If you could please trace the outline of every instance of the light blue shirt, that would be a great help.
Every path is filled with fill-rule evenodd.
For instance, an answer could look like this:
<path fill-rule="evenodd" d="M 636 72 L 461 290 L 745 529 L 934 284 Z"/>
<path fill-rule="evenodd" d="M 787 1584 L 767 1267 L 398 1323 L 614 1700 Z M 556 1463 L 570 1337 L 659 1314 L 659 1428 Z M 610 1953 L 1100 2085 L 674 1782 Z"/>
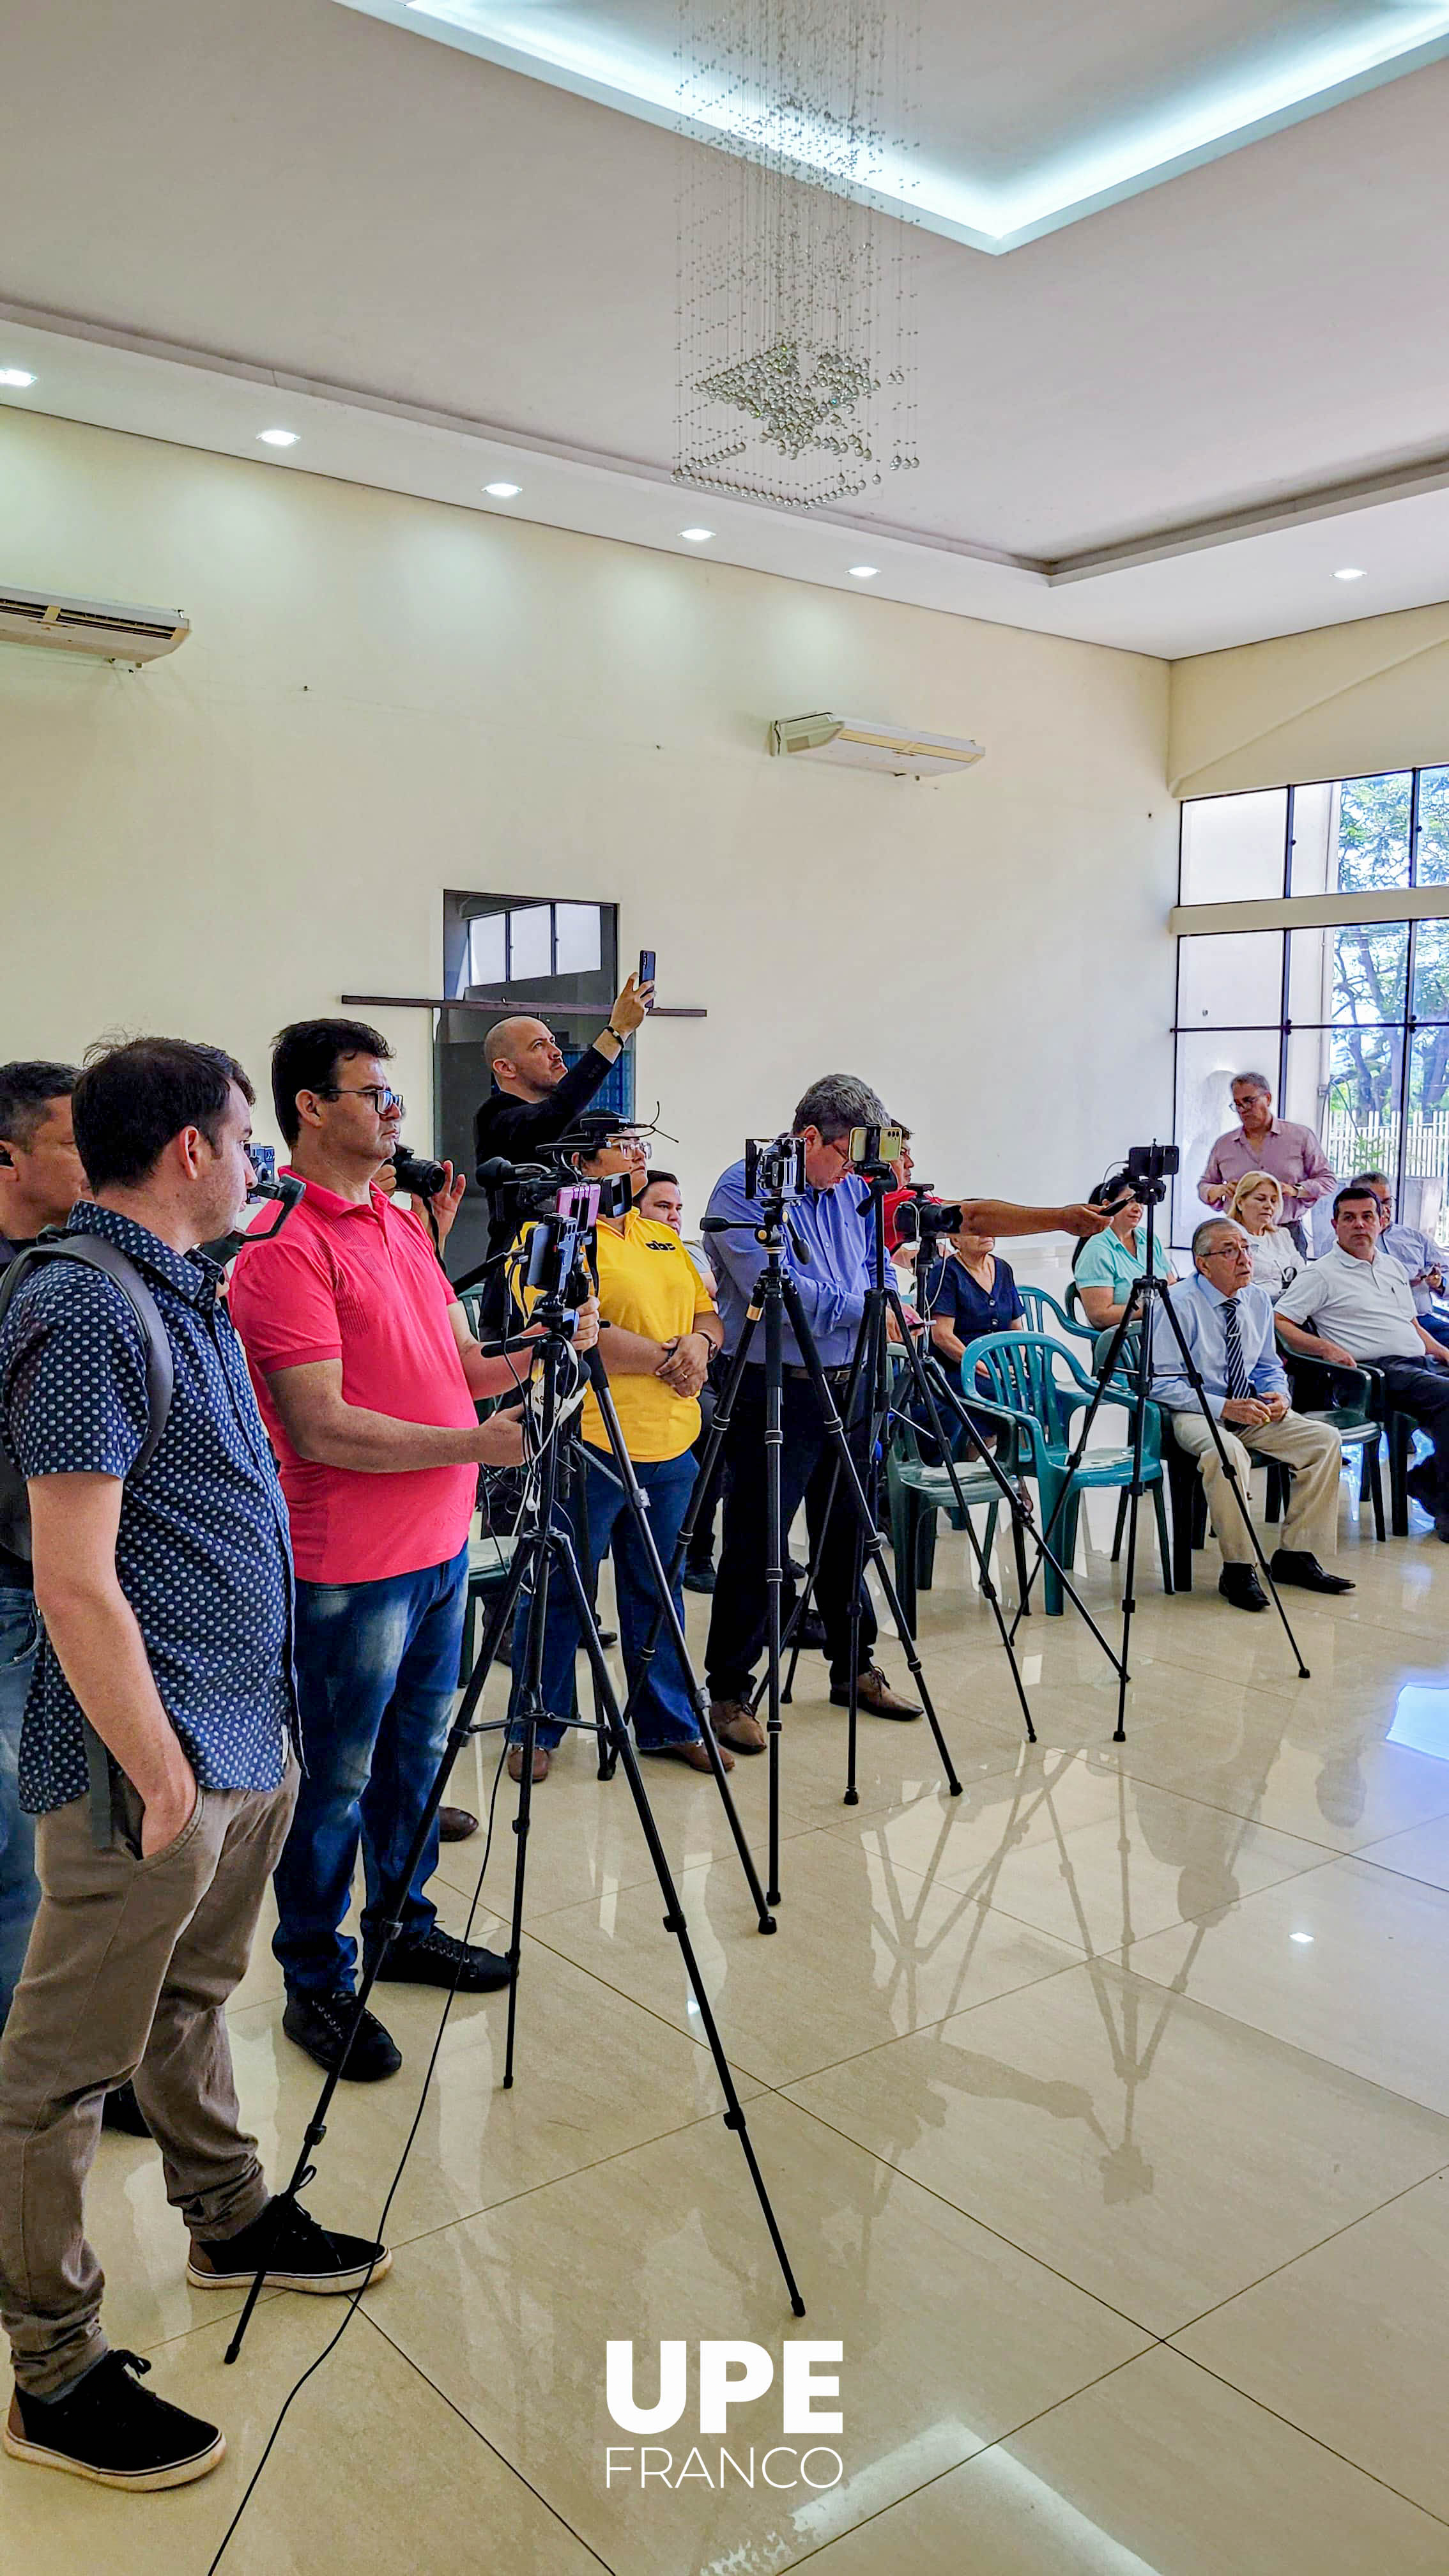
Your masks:
<path fill-rule="evenodd" d="M 1401 1264 L 1410 1280 L 1416 1311 L 1422 1315 L 1427 1313 L 1435 1306 L 1437 1292 L 1426 1285 L 1419 1285 L 1420 1274 L 1428 1270 L 1443 1270 L 1446 1258 L 1445 1249 L 1420 1230 L 1404 1224 L 1395 1223 L 1384 1230 L 1380 1238 L 1382 1250 Z"/>
<path fill-rule="evenodd" d="M 785 1209 L 786 1245 L 783 1267 L 794 1282 L 822 1364 L 828 1368 L 851 1362 L 871 1277 L 869 1213 L 861 1214 L 862 1185 L 849 1175 L 832 1189 L 806 1191 Z M 718 1266 L 718 1310 L 724 1322 L 724 1350 L 731 1354 L 738 1345 L 751 1295 L 765 1265 L 765 1255 L 752 1230 L 764 1219 L 760 1203 L 745 1198 L 743 1159 L 720 1176 L 709 1201 L 708 1216 L 740 1220 L 739 1229 L 707 1236 L 709 1256 Z M 787 1320 L 782 1341 L 786 1364 L 804 1364 Z M 761 1326 L 751 1342 L 750 1363 L 764 1361 L 764 1334 Z M 789 1246 L 792 1232 L 809 1256 L 802 1265 Z"/>
<path fill-rule="evenodd" d="M 1228 1300 L 1197 1271 L 1191 1280 L 1169 1292 L 1184 1340 L 1201 1377 L 1211 1411 L 1218 1417 L 1227 1398 L 1226 1345 L 1223 1312 Z M 1287 1375 L 1276 1346 L 1272 1301 L 1265 1290 L 1247 1285 L 1236 1294 L 1240 1351 L 1254 1395 L 1288 1395 Z M 1168 1319 L 1160 1310 L 1154 1313 L 1152 1347 L 1152 1400 L 1168 1412 L 1194 1412 L 1202 1410 Z"/>
<path fill-rule="evenodd" d="M 1083 1246 L 1073 1274 L 1078 1290 L 1091 1285 L 1109 1288 L 1114 1303 L 1124 1303 L 1127 1292 L 1146 1270 L 1146 1224 L 1136 1227 L 1130 1248 L 1110 1226 L 1089 1239 Z M 1160 1235 L 1153 1238 L 1154 1270 L 1159 1275 L 1167 1275 L 1171 1266 Z"/>

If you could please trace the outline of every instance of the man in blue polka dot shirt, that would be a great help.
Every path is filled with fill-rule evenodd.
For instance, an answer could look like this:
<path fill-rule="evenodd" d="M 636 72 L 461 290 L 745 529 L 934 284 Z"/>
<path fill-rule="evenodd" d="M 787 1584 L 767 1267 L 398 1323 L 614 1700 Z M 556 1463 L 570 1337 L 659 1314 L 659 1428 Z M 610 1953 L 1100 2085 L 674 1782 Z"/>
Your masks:
<path fill-rule="evenodd" d="M 249 1190 L 250 1083 L 229 1056 L 184 1041 L 144 1038 L 102 1053 L 80 1078 L 72 1101 L 76 1142 L 95 1197 L 72 1210 L 69 1231 L 121 1250 L 153 1300 L 175 1378 L 160 1440 L 141 1463 L 153 1417 L 146 1330 L 123 1286 L 81 1259 L 46 1261 L 20 1282 L 0 1332 L 0 1436 L 29 1493 L 35 1605 L 45 1626 L 21 1736 L 20 1795 L 35 1824 L 40 1903 L 0 2049 L 0 2315 L 10 2339 L 17 2384 L 2 2439 L 10 2455 L 124 2490 L 169 2487 L 206 2474 L 226 2448 L 218 2428 L 143 2389 L 144 2360 L 108 2346 L 100 2321 L 103 2274 L 83 2228 L 83 2194 L 108 2090 L 129 2076 L 162 2156 L 168 2197 L 190 2231 L 187 2279 L 197 2289 L 233 2288 L 261 2268 L 276 2287 L 348 2292 L 379 2276 L 390 2259 L 375 2242 L 337 2234 L 270 2196 L 234 2091 L 224 2005 L 245 1970 L 268 1878 L 285 1838 L 295 1796 L 292 1575 L 286 1506 L 215 1267 L 197 1249 L 234 1226 Z"/>

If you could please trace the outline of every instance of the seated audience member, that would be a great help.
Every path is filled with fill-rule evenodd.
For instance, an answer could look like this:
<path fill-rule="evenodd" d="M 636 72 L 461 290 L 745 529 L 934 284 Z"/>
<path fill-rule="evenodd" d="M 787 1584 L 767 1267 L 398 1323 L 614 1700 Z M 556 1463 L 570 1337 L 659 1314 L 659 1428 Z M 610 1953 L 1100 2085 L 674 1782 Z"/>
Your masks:
<path fill-rule="evenodd" d="M 1376 1171 L 1358 1175 L 1356 1185 L 1370 1187 L 1380 1208 L 1382 1250 L 1401 1264 L 1410 1280 L 1416 1312 L 1435 1330 L 1437 1308 L 1441 1306 L 1445 1289 L 1444 1250 L 1434 1239 L 1415 1227 L 1394 1221 L 1392 1188 L 1387 1176 Z M 1449 1330 L 1449 1316 L 1439 1315 L 1437 1321 Z"/>
<path fill-rule="evenodd" d="M 1226 1208 L 1236 1181 L 1250 1170 L 1266 1170 L 1278 1178 L 1284 1194 L 1282 1220 L 1301 1251 L 1307 1252 L 1305 1225 L 1316 1203 L 1332 1193 L 1335 1180 L 1319 1140 L 1312 1128 L 1273 1117 L 1271 1086 L 1262 1073 L 1246 1072 L 1235 1077 L 1231 1086 L 1232 1105 L 1241 1124 L 1214 1140 L 1197 1194 L 1208 1207 Z"/>
<path fill-rule="evenodd" d="M 962 1385 L 961 1364 L 968 1344 L 989 1335 L 1020 1328 L 1026 1319 L 1010 1264 L 996 1255 L 994 1237 L 965 1225 L 950 1237 L 944 1256 L 931 1265 L 922 1295 L 922 1308 L 929 1318 L 930 1348 L 955 1386 Z M 983 1415 L 973 1417 L 973 1428 L 983 1440 L 996 1431 L 998 1447 L 1011 1447 L 1011 1431 Z"/>
<path fill-rule="evenodd" d="M 1244 1230 L 1228 1219 L 1214 1218 L 1198 1226 L 1193 1237 L 1194 1276 L 1173 1297 L 1172 1306 L 1247 1502 L 1251 1456 L 1274 1457 L 1291 1471 L 1290 1500 L 1282 1538 L 1269 1567 L 1275 1582 L 1332 1594 L 1352 1591 L 1354 1584 L 1323 1569 L 1317 1551 L 1334 1552 L 1341 1448 L 1333 1425 L 1310 1421 L 1290 1410 L 1286 1373 L 1276 1349 L 1271 1299 L 1251 1281 L 1251 1253 Z M 1249 1532 L 1166 1314 L 1154 1312 L 1152 1333 L 1152 1400 L 1169 1416 L 1173 1438 L 1198 1462 L 1223 1560 L 1218 1590 L 1233 1606 L 1256 1613 L 1269 1605 L 1257 1578 Z"/>
<path fill-rule="evenodd" d="M 39 1894 L 33 1863 L 33 1824 L 19 1802 L 19 1756 L 24 1709 L 36 1661 L 38 1639 L 28 1535 L 17 1489 L 15 1525 L 0 1517 L 0 2031 L 19 1975 Z M 0 1066 L 0 1275 L 45 1226 L 63 1226 L 77 1200 L 88 1193 L 73 1137 L 71 1099 L 78 1077 L 77 1068 L 52 1062 L 20 1061 Z"/>
<path fill-rule="evenodd" d="M 1265 1289 L 1274 1303 L 1288 1283 L 1304 1265 L 1304 1258 L 1290 1233 L 1280 1222 L 1283 1203 L 1282 1187 L 1269 1171 L 1244 1173 L 1234 1186 L 1227 1213 L 1247 1234 L 1252 1265 L 1252 1285 Z"/>
<path fill-rule="evenodd" d="M 682 1575 L 683 1588 L 710 1596 L 715 1584 L 714 1543 L 715 1522 L 723 1479 L 723 1460 L 721 1456 L 708 1494 L 700 1499 Z M 683 1200 L 677 1175 L 651 1168 L 636 1203 L 639 1215 L 668 1225 L 682 1240 Z M 713 1365 L 699 1392 L 701 1427 L 693 1449 L 697 1466 L 701 1464 L 713 1421 L 716 1397 Z M 685 1240 L 684 1246 L 711 1300 L 717 1292 L 716 1276 L 701 1243 Z"/>
<path fill-rule="evenodd" d="M 517 1374 L 506 1359 L 484 1357 L 425 1231 L 376 1185 L 397 1144 L 404 1104 L 387 1082 L 388 1042 L 366 1023 L 329 1018 L 291 1024 L 274 1041 L 273 1110 L 305 1193 L 282 1228 L 237 1255 L 229 1297 L 288 1499 L 297 1572 L 295 1642 L 303 1773 L 294 1816 L 275 1879 L 279 1923 L 272 1944 L 287 1986 L 284 2032 L 318 2064 L 362 2083 L 396 2072 L 402 2057 L 382 2022 L 369 2011 L 351 2036 L 357 1944 L 344 1929 L 360 1849 L 367 1888 L 359 1926 L 366 1954 L 377 1954 L 384 1914 L 444 1751 L 458 1677 L 479 1463 L 512 1464 L 522 1453 L 515 1415 L 478 1422 L 477 1401 L 513 1388 Z M 379 1971 L 382 1979 L 482 1993 L 509 1983 L 509 1961 L 444 1930 L 430 1892 L 441 1828 L 436 1816 Z"/>
<path fill-rule="evenodd" d="M 1334 1198 L 1335 1248 L 1307 1266 L 1285 1291 L 1275 1312 L 1279 1333 L 1288 1350 L 1341 1367 L 1368 1363 L 1381 1371 L 1391 1403 L 1432 1434 L 1433 1455 L 1409 1472 L 1408 1491 L 1434 1514 L 1437 1537 L 1449 1545 L 1449 1349 L 1439 1343 L 1418 1318 L 1408 1276 L 1400 1264 L 1379 1247 L 1380 1203 L 1368 1183 L 1350 1182 Z"/>
<path fill-rule="evenodd" d="M 598 1339 L 623 1440 L 649 1504 L 649 1522 L 660 1559 L 669 1568 L 696 1477 L 692 1448 L 700 1429 L 699 1393 L 723 1327 L 697 1270 L 672 1225 L 640 1214 L 636 1201 L 646 1182 L 645 1145 L 625 1132 L 578 1165 L 586 1181 L 627 1172 L 636 1202 L 622 1218 L 600 1217 L 595 1231 L 600 1325 Z M 582 1411 L 583 1489 L 559 1505 L 559 1518 L 573 1533 L 585 1589 L 592 1598 L 598 1563 L 611 1552 L 623 1659 L 631 1690 L 645 1670 L 642 1653 L 660 1606 L 647 1556 L 614 1466 L 604 1421 L 591 1389 Z M 704 1772 L 712 1765 L 671 1635 L 663 1630 L 632 1712 L 639 1753 L 672 1757 Z M 572 1714 L 579 1633 L 575 1605 L 557 1576 L 549 1584 L 541 1681 L 543 1706 L 562 1719 Z M 565 1728 L 543 1721 L 536 1728 L 532 1777 L 542 1781 Z M 515 1710 L 524 1663 L 529 1601 L 520 1599 L 514 1635 Z M 511 1745 L 507 1765 L 514 1780 L 522 1775 L 522 1737 Z M 673 1605 L 683 1621 L 682 1595 L 676 1586 Z M 733 1768 L 732 1756 L 721 1747 L 723 1767 Z"/>
<path fill-rule="evenodd" d="M 215 1268 L 197 1249 L 237 1223 L 249 1187 L 250 1085 L 240 1067 L 213 1047 L 153 1037 L 116 1046 L 89 1064 L 73 1095 L 75 1138 L 96 1197 L 73 1208 L 68 1232 L 125 1254 L 151 1294 L 174 1374 L 160 1442 L 137 1467 L 155 1422 L 145 1329 L 121 1284 L 82 1259 L 52 1260 L 21 1281 L 0 1333 L 0 1417 L 6 1449 L 28 1482 L 35 1596 L 45 1627 L 22 1740 L 24 1797 L 35 1818 L 41 1901 L 0 2049 L 0 2303 L 17 2379 L 3 2443 L 12 2457 L 134 2493 L 202 2478 L 226 2450 L 219 2429 L 143 2386 L 138 2355 L 109 2347 L 101 2324 L 102 2270 L 84 2231 L 84 2196 L 108 2089 L 129 2075 L 163 2157 L 166 2193 L 189 2233 L 188 2283 L 236 2297 L 262 2263 L 276 2288 L 350 2293 L 388 2269 L 386 2249 L 369 2239 L 330 2234 L 299 2206 L 278 2226 L 253 2138 L 241 2126 L 224 2007 L 245 1971 L 268 1878 L 286 1834 L 296 1788 L 291 1565 L 286 1504 Z"/>
<path fill-rule="evenodd" d="M 1112 1338 L 1146 1266 L 1145 1208 L 1118 1175 L 1095 1186 L 1087 1203 L 1106 1212 L 1108 1222 L 1103 1230 L 1077 1245 L 1073 1255 L 1074 1280 L 1083 1313 L 1098 1335 L 1093 1361 L 1099 1371 L 1105 1365 Z M 1177 1279 L 1161 1239 L 1154 1233 L 1154 1271 L 1172 1283 Z M 1132 1346 L 1129 1340 L 1121 1357 L 1130 1364 Z"/>

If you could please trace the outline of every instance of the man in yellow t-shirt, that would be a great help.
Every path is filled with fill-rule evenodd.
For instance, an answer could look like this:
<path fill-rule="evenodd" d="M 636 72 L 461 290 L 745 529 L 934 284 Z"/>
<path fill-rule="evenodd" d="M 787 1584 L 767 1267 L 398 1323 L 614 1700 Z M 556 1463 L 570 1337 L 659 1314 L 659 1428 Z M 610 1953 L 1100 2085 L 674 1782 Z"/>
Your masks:
<path fill-rule="evenodd" d="M 696 1476 L 692 1447 L 701 1426 L 698 1393 L 724 1328 L 699 1274 L 670 1225 L 641 1216 L 634 1204 L 622 1219 L 600 1219 L 595 1233 L 600 1322 L 599 1342 L 624 1443 L 649 1503 L 651 1531 L 661 1560 L 669 1566 Z M 591 1390 L 581 1416 L 584 1465 L 574 1493 L 557 1508 L 573 1536 L 585 1585 L 592 1592 L 597 1565 L 612 1550 L 622 1653 L 631 1688 L 642 1665 L 643 1648 L 659 1607 L 645 1552 L 612 1463 L 603 1417 Z M 711 1767 L 683 1669 L 670 1637 L 664 1632 L 633 1712 L 638 1751 L 677 1759 L 702 1772 Z M 558 1582 L 550 1581 L 540 1690 L 547 1710 L 567 1717 L 573 1706 L 578 1627 L 574 1605 Z M 627 1172 L 635 1201 L 646 1183 L 647 1153 L 641 1140 L 624 1132 L 579 1165 L 586 1181 Z M 544 1779 L 564 1728 L 544 1721 L 537 1727 L 533 1777 Z M 521 1598 L 514 1633 L 515 1706 L 524 1663 L 528 1602 Z M 509 1748 L 510 1775 L 520 1776 L 522 1738 Z M 675 1608 L 683 1618 L 682 1597 L 676 1585 Z"/>

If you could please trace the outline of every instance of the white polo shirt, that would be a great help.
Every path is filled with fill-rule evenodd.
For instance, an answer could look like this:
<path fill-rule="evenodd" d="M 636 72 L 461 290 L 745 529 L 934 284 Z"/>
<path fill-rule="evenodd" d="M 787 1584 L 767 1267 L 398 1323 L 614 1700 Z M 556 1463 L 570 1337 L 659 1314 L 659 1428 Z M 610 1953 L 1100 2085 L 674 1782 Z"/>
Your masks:
<path fill-rule="evenodd" d="M 1423 1360 L 1428 1358 L 1416 1327 L 1416 1311 L 1409 1277 L 1399 1262 L 1378 1249 L 1370 1260 L 1355 1258 L 1337 1245 L 1309 1264 L 1292 1280 L 1277 1301 L 1277 1315 L 1342 1345 L 1357 1359 L 1370 1362 L 1395 1357 Z"/>

